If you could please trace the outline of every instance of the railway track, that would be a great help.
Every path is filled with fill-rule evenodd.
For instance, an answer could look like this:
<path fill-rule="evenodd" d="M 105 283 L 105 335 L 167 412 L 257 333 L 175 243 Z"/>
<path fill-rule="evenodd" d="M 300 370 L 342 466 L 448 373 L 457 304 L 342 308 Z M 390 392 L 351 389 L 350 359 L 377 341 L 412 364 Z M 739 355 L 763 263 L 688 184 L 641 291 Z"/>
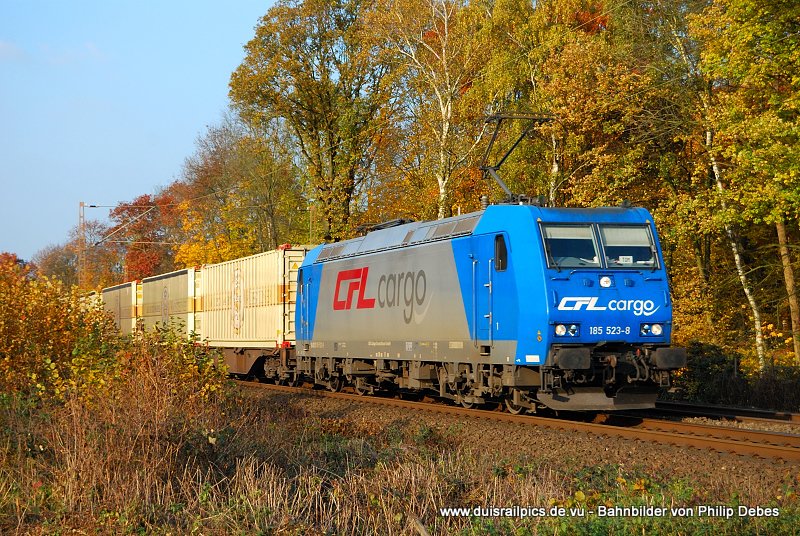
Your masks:
<path fill-rule="evenodd" d="M 682 402 L 657 401 L 655 410 L 661 413 L 685 416 L 703 417 L 732 420 L 738 422 L 747 422 L 793 424 L 800 425 L 800 413 L 796 413 L 755 409 L 706 405 L 700 405 Z"/>
<path fill-rule="evenodd" d="M 613 436 L 636 440 L 691 447 L 735 454 L 800 462 L 800 435 L 712 426 L 705 424 L 694 424 L 653 418 L 610 415 L 604 414 L 591 422 L 533 415 L 515 415 L 498 411 L 465 408 L 437 403 L 411 401 L 393 398 L 367 397 L 348 393 L 324 391 L 251 382 L 236 381 L 245 387 L 265 389 L 300 395 L 332 398 L 379 405 L 465 417 L 523 424 L 527 426 L 539 426 L 566 431 L 579 431 L 601 436 Z"/>

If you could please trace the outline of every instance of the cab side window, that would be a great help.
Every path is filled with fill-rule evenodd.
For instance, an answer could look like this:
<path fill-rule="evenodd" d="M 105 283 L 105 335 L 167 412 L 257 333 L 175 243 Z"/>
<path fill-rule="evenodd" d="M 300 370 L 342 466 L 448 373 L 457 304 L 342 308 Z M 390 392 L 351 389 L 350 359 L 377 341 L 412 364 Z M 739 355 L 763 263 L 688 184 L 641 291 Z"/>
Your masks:
<path fill-rule="evenodd" d="M 494 256 L 495 261 L 494 263 L 496 271 L 501 272 L 507 270 L 508 258 L 508 254 L 505 239 L 503 235 L 495 235 L 494 248 L 495 249 Z"/>

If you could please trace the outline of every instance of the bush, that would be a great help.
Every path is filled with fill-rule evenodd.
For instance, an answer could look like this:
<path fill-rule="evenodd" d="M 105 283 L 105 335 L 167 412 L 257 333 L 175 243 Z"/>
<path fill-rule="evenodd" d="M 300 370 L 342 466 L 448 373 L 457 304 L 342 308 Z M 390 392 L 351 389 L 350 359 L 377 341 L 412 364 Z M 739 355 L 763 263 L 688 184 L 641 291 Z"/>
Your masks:
<path fill-rule="evenodd" d="M 36 398 L 21 392 L 6 394 L 0 401 L 0 533 L 15 527 L 40 526 L 44 523 L 79 527 L 87 523 L 97 531 L 106 522 L 131 529 L 172 523 L 174 515 L 166 506 L 187 504 L 187 498 L 196 497 L 196 484 L 216 475 L 212 480 L 225 479 L 227 467 L 222 463 L 230 434 L 222 403 L 230 393 L 225 367 L 216 367 L 216 355 L 166 332 L 156 332 L 128 341 L 114 358 L 119 372 L 116 380 L 103 384 L 103 396 L 96 390 L 90 399 L 73 392 L 70 396 Z"/>
<path fill-rule="evenodd" d="M 116 358 L 120 340 L 113 322 L 104 312 L 100 303 L 81 295 L 75 288 L 67 289 L 60 281 L 44 277 L 35 279 L 16 263 L 0 261 L 0 391 L 47 398 L 65 399 L 72 396 L 89 397 L 119 375 L 119 364 Z"/>
<path fill-rule="evenodd" d="M 664 393 L 664 397 L 670 399 L 680 399 L 700 403 L 763 408 L 772 410 L 793 411 L 800 411 L 800 372 L 797 368 L 789 366 L 777 366 L 769 367 L 763 371 L 747 373 L 741 369 L 742 355 L 736 352 L 729 352 L 718 346 L 693 341 L 687 348 L 687 367 L 673 374 L 673 386 L 675 393 Z"/>

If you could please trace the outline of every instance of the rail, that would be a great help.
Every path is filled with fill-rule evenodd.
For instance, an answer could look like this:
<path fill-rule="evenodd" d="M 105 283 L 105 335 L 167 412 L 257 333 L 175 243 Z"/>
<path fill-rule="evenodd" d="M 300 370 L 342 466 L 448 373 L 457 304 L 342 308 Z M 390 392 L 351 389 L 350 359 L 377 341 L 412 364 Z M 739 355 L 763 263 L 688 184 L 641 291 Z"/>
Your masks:
<path fill-rule="evenodd" d="M 749 430 L 743 430 L 646 418 L 635 418 L 626 422 L 612 415 L 600 422 L 584 422 L 560 418 L 529 415 L 516 415 L 496 411 L 473 409 L 427 402 L 413 402 L 393 398 L 367 397 L 347 393 L 313 390 L 300 387 L 291 387 L 251 382 L 237 381 L 240 385 L 307 396 L 343 399 L 355 402 L 411 409 L 465 417 L 515 423 L 528 426 L 539 426 L 572 432 L 577 431 L 603 436 L 614 436 L 623 438 L 712 450 L 718 452 L 794 461 L 800 461 L 800 435 Z"/>

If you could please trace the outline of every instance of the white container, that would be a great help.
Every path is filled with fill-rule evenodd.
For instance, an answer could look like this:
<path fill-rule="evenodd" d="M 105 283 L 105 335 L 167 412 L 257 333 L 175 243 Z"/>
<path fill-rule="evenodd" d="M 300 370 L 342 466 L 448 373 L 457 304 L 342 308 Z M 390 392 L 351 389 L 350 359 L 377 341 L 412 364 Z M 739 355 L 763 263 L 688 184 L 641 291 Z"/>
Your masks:
<path fill-rule="evenodd" d="M 196 332 L 196 300 L 199 290 L 201 270 L 190 268 L 165 274 L 149 277 L 142 280 L 142 308 L 141 312 L 144 330 L 151 331 L 156 327 L 173 327 L 178 332 L 187 336 Z"/>
<path fill-rule="evenodd" d="M 295 312 L 298 271 L 308 248 L 302 247 L 280 249 L 222 263 L 203 266 L 200 286 L 201 306 L 202 312 L 197 314 L 196 329 L 202 340 L 213 347 L 234 348 L 276 348 L 295 341 Z"/>
<path fill-rule="evenodd" d="M 107 288 L 102 290 L 102 297 L 104 309 L 113 315 L 118 329 L 125 335 L 135 332 L 137 328 L 137 322 L 140 310 L 139 307 L 141 296 L 141 288 L 139 282 L 133 281 Z"/>

